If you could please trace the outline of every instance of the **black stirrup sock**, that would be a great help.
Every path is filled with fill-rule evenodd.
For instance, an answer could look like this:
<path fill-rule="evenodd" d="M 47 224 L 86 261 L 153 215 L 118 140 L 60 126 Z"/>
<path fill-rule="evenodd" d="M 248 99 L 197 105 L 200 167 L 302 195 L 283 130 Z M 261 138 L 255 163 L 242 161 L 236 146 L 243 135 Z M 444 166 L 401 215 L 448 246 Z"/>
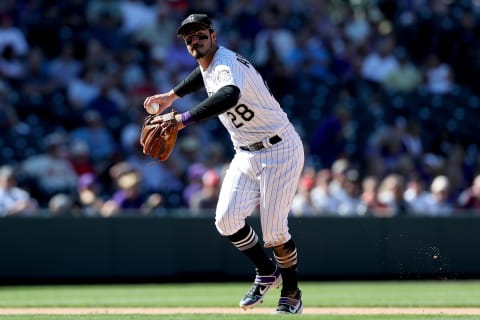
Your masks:
<path fill-rule="evenodd" d="M 232 243 L 235 247 L 249 257 L 249 258 L 254 264 L 257 270 L 257 273 L 263 275 L 268 275 L 272 274 L 275 270 L 275 265 L 272 261 L 266 254 L 259 242 L 258 236 L 250 225 L 246 224 L 245 226 L 234 234 L 227 237 Z"/>

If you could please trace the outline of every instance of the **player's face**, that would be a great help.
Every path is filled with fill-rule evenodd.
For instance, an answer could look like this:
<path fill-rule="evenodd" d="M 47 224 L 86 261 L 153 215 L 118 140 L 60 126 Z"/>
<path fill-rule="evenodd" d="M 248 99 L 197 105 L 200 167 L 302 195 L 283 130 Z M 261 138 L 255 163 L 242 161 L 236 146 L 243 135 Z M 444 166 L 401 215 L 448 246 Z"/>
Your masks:
<path fill-rule="evenodd" d="M 214 50 L 215 46 L 215 34 L 209 30 L 205 29 L 200 29 L 202 30 L 197 30 L 184 36 L 183 38 L 190 54 L 196 59 L 204 58 L 210 54 Z"/>

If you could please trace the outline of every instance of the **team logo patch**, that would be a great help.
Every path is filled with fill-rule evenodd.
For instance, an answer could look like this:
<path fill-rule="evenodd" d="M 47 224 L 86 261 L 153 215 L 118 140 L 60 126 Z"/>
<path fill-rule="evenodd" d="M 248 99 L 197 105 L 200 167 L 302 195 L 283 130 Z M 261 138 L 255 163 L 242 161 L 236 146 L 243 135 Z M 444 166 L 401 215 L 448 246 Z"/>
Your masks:
<path fill-rule="evenodd" d="M 229 69 L 221 69 L 223 70 L 219 70 L 216 75 L 216 80 L 218 83 L 222 83 L 230 81 L 232 79 L 232 75 Z"/>

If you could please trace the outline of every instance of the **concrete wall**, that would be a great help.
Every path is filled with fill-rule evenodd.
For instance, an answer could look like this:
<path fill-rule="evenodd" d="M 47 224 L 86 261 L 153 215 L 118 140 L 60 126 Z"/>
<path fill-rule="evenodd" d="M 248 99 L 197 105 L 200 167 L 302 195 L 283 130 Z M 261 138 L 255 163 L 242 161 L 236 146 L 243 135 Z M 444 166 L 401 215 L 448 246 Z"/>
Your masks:
<path fill-rule="evenodd" d="M 216 232 L 212 218 L 8 218 L 0 220 L 0 283 L 68 281 L 176 281 L 237 279 L 250 278 L 253 270 L 246 258 Z M 480 278 L 480 218 L 390 218 L 386 219 L 370 218 L 290 218 L 291 231 L 299 250 L 301 279 L 406 279 L 429 278 Z M 259 222 L 256 218 L 249 221 L 259 231 Z"/>

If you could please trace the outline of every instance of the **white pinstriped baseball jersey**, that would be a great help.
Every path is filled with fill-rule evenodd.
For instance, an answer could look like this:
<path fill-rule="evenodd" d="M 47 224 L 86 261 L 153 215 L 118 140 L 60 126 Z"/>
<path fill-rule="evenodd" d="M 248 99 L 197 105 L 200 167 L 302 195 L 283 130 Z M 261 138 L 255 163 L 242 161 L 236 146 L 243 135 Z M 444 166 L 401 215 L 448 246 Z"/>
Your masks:
<path fill-rule="evenodd" d="M 243 57 L 232 51 L 224 47 L 220 46 L 215 55 L 212 62 L 206 70 L 201 70 L 206 90 L 209 96 L 213 95 L 216 92 L 222 87 L 228 85 L 235 85 L 240 89 L 241 95 L 238 104 L 226 112 L 219 115 L 219 119 L 228 131 L 235 147 L 247 145 L 261 141 L 266 138 L 271 137 L 285 129 L 289 122 L 286 114 L 281 108 L 279 104 L 272 94 L 261 76 L 250 62 Z"/>

